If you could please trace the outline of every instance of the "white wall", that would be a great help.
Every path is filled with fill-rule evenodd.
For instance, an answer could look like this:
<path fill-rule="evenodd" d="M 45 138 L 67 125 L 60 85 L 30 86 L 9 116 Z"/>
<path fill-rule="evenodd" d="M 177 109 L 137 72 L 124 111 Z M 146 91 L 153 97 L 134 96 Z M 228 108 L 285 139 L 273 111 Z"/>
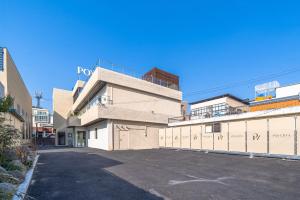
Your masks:
<path fill-rule="evenodd" d="M 287 86 L 285 87 L 281 87 L 276 89 L 276 98 L 288 97 L 289 96 L 299 95 L 300 91 L 300 84 L 296 84 L 294 85 Z"/>
<path fill-rule="evenodd" d="M 88 143 L 87 141 L 88 147 L 89 147 L 101 149 L 105 150 L 109 150 L 109 132 L 110 134 L 108 123 L 107 121 L 103 121 L 92 125 L 87 128 L 87 133 L 90 135 L 87 135 L 87 137 Z M 98 136 L 98 137 L 96 140 L 95 135 L 95 128 L 97 128 Z"/>
<path fill-rule="evenodd" d="M 222 97 L 224 98 L 215 99 L 213 100 L 200 103 L 191 105 L 191 110 L 199 108 L 213 105 L 217 104 L 226 103 L 227 97 Z"/>

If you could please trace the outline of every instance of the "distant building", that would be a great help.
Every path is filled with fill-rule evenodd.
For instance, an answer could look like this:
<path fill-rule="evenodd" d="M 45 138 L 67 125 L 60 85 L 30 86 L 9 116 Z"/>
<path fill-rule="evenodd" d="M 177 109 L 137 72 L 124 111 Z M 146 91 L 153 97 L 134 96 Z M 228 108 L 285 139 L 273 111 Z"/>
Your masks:
<path fill-rule="evenodd" d="M 294 84 L 285 86 L 280 87 L 280 86 L 273 88 L 273 95 L 267 95 L 267 98 L 256 98 L 254 102 L 253 100 L 250 104 L 250 111 L 259 111 L 266 110 L 283 108 L 296 106 L 300 106 L 300 95 L 299 97 L 300 91 L 300 84 Z"/>
<path fill-rule="evenodd" d="M 248 104 L 246 101 L 234 96 L 230 94 L 224 94 L 222 95 L 213 97 L 190 103 L 191 107 L 191 119 L 211 118 L 213 117 L 222 116 L 230 114 L 236 114 L 240 113 L 245 112 L 248 110 Z"/>
<path fill-rule="evenodd" d="M 179 90 L 179 78 L 178 76 L 162 70 L 155 67 L 143 75 L 142 79 L 150 82 L 155 83 L 160 85 L 165 86 L 170 88 Z"/>
<path fill-rule="evenodd" d="M 178 90 L 178 84 L 175 82 L 170 84 L 165 80 L 159 80 L 157 76 L 153 79 L 147 81 L 130 76 L 100 67 L 97 67 L 92 74 L 87 82 L 77 81 L 72 91 L 54 88 L 53 94 L 54 128 L 57 130 L 56 139 L 56 145 L 68 145 L 76 147 L 82 147 L 86 146 L 100 149 L 109 150 L 141 149 L 158 148 L 158 128 L 167 126 L 168 118 L 181 115 L 183 113 L 182 108 L 182 92 Z"/>
<path fill-rule="evenodd" d="M 23 141 L 25 142 L 31 138 L 32 130 L 32 101 L 31 96 L 14 62 L 7 49 L 7 48 L 0 47 L 0 97 L 8 96 L 9 95 L 14 98 L 14 104 L 9 113 L 5 117 L 7 123 L 13 126 L 21 133 Z"/>
<path fill-rule="evenodd" d="M 48 109 L 43 108 L 33 107 L 32 110 L 33 116 L 32 114 L 32 119 L 33 125 L 32 123 L 33 128 L 33 132 L 38 135 L 36 136 L 39 138 L 44 137 L 42 138 L 51 137 L 55 137 L 55 132 L 53 128 L 53 116 L 49 111 Z"/>

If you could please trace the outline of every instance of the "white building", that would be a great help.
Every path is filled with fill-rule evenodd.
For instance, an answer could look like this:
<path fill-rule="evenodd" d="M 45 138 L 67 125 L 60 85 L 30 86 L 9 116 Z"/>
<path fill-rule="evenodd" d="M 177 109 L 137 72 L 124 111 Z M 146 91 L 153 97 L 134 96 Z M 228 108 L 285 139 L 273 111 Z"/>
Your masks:
<path fill-rule="evenodd" d="M 66 90 L 54 88 L 53 94 L 54 127 L 57 131 L 56 145 L 69 145 L 77 147 L 83 147 L 85 146 L 107 150 L 141 149 L 158 148 L 158 133 L 159 128 L 167 126 L 168 118 L 182 115 L 182 92 L 177 90 L 110 70 L 101 67 L 97 67 L 87 82 L 77 81 L 73 90 Z"/>
<path fill-rule="evenodd" d="M 49 111 L 48 109 L 43 108 L 33 107 L 32 110 L 32 119 L 33 125 L 32 123 L 33 129 L 35 134 L 38 134 L 38 137 L 48 137 L 53 135 L 54 134 L 53 125 L 53 116 Z"/>
<path fill-rule="evenodd" d="M 231 114 L 241 113 L 247 111 L 247 105 L 248 103 L 241 99 L 230 94 L 225 94 L 223 95 L 217 96 L 190 103 L 191 109 L 191 119 L 209 118 L 213 117 L 222 116 L 226 115 Z"/>

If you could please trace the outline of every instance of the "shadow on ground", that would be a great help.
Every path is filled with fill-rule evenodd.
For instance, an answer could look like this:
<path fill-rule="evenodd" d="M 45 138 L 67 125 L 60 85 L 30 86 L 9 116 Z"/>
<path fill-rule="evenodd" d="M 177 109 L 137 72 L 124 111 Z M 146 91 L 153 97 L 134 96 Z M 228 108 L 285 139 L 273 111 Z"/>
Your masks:
<path fill-rule="evenodd" d="M 105 168 L 123 164 L 122 163 L 99 155 L 91 154 L 84 152 L 82 153 L 69 151 L 71 152 L 47 152 L 41 154 L 35 171 L 31 185 L 29 189 L 27 199 L 33 199 L 44 200 L 51 199 L 68 200 L 85 199 L 83 200 L 92 199 L 147 199 L 156 200 L 160 198 L 144 190 L 137 187 L 105 170 Z"/>

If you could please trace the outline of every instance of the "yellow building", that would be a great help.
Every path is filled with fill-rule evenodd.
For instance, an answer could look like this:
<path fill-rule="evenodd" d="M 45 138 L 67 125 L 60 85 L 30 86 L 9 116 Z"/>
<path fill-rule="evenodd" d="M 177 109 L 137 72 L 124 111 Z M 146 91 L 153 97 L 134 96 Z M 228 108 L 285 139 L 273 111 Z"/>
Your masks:
<path fill-rule="evenodd" d="M 5 118 L 7 123 L 14 126 L 22 135 L 22 139 L 25 141 L 31 139 L 32 129 L 32 99 L 28 90 L 14 62 L 12 58 L 7 49 L 0 47 L 0 91 L 1 97 L 9 95 L 14 98 L 14 103 L 13 108 L 11 108 L 9 113 L 6 114 Z"/>

